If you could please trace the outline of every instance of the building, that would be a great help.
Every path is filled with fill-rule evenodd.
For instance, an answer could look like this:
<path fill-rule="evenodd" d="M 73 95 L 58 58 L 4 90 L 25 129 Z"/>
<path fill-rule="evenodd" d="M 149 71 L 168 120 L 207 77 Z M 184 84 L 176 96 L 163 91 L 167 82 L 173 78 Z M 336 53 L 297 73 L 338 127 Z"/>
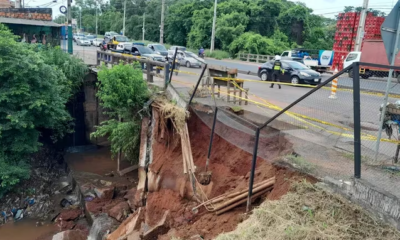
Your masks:
<path fill-rule="evenodd" d="M 33 42 L 48 44 L 55 46 L 60 45 L 61 33 L 61 25 L 53 22 L 52 19 L 52 8 L 0 8 L 0 23 L 5 25 L 16 35 L 20 36 L 20 40 L 30 43 L 34 40 Z"/>

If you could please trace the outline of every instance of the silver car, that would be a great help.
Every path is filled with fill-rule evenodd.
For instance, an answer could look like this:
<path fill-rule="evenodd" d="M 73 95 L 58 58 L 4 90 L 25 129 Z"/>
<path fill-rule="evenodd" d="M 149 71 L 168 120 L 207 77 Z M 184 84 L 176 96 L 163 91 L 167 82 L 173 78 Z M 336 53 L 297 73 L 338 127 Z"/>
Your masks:
<path fill-rule="evenodd" d="M 196 58 L 194 54 L 190 52 L 182 51 L 178 50 L 176 59 L 178 60 L 181 66 L 185 66 L 189 68 L 192 67 L 196 67 L 201 68 L 203 62 Z M 173 59 L 175 51 L 173 50 L 169 50 L 168 53 L 168 57 Z"/>
<path fill-rule="evenodd" d="M 90 46 L 91 44 L 90 40 L 85 37 L 83 37 L 76 40 L 77 45 L 82 46 Z"/>

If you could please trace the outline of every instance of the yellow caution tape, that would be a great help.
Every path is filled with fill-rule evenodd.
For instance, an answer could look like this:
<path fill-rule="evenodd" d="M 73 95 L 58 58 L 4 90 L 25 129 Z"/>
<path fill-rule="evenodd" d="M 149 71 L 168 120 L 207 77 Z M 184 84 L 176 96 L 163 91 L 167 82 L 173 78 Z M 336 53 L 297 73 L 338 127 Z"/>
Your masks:
<path fill-rule="evenodd" d="M 352 129 L 347 128 L 331 123 L 314 118 L 304 115 L 288 111 L 284 113 L 301 122 L 305 123 L 311 126 L 335 135 L 354 139 L 354 135 L 352 134 L 333 131 L 309 122 L 300 118 L 304 118 L 316 122 L 341 129 L 345 131 L 349 131 Z M 254 96 L 261 99 L 268 103 L 265 104 L 249 99 L 237 96 L 217 89 L 217 91 L 223 94 L 238 98 L 245 101 L 251 102 L 255 104 L 275 110 L 279 111 L 283 110 L 279 106 L 269 103 L 265 100 L 255 95 Z M 362 133 L 361 140 L 377 141 L 377 137 L 369 134 Z M 398 144 L 400 143 L 400 141 L 388 139 L 381 139 L 382 142 L 386 142 Z M 232 83 L 239 88 L 241 88 L 247 95 L 247 91 L 246 91 L 234 82 Z M 186 83 L 174 80 L 186 85 L 191 85 Z M 307 127 L 299 126 L 303 128 L 308 129 Z M 209 87 L 210 91 L 212 89 Z M 297 125 L 296 123 L 292 125 Z"/>

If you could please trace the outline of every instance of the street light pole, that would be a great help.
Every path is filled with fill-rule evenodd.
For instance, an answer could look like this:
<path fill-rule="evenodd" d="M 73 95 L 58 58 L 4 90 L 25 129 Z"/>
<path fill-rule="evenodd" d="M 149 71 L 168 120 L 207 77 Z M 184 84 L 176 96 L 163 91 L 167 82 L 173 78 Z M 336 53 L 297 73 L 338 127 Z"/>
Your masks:
<path fill-rule="evenodd" d="M 67 5 L 68 23 L 68 52 L 69 54 L 73 54 L 73 50 L 72 37 L 73 39 L 72 30 L 72 17 L 71 12 L 72 10 L 71 5 L 71 1 L 73 0 L 67 0 Z"/>
<path fill-rule="evenodd" d="M 124 2 L 124 11 L 123 26 L 123 31 L 122 32 L 125 37 L 125 29 L 126 15 L 126 0 Z"/>
<path fill-rule="evenodd" d="M 215 43 L 215 32 L 216 18 L 217 2 L 217 0 L 215 0 L 214 7 L 214 15 L 213 19 L 212 32 L 211 41 L 210 52 L 212 52 L 213 51 L 215 46 L 214 47 Z"/>
<path fill-rule="evenodd" d="M 98 11 L 97 6 L 98 8 L 97 3 L 97 1 L 95 1 L 96 5 L 96 20 L 95 18 L 96 24 L 96 30 L 95 28 L 96 34 L 96 38 L 98 34 Z"/>
<path fill-rule="evenodd" d="M 81 8 L 78 9 L 80 9 L 79 13 L 80 17 L 80 25 L 79 29 L 80 27 L 79 31 L 80 33 L 82 29 L 82 25 L 81 12 Z"/>
<path fill-rule="evenodd" d="M 365 22 L 368 8 L 369 0 L 364 0 L 363 4 L 363 8 L 361 12 L 359 24 L 357 32 L 356 40 L 355 44 L 354 51 L 361 51 L 362 39 L 363 39 Z"/>
<path fill-rule="evenodd" d="M 145 12 L 143 15 L 143 20 L 142 35 L 142 41 L 145 41 Z"/>
<path fill-rule="evenodd" d="M 164 22 L 165 6 L 165 0 L 162 0 L 161 16 L 161 20 L 160 33 L 160 44 L 163 44 L 164 28 Z"/>

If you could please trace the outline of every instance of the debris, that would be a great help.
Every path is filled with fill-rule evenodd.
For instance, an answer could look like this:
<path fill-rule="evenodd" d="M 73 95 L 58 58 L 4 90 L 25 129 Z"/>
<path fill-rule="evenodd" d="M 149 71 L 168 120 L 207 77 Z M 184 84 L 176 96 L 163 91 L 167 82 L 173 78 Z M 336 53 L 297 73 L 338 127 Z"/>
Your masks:
<path fill-rule="evenodd" d="M 168 210 L 167 210 L 156 226 L 146 231 L 143 235 L 143 240 L 147 240 L 158 239 L 156 238 L 160 235 L 166 234 L 169 230 L 170 229 L 169 224 L 170 211 Z"/>

